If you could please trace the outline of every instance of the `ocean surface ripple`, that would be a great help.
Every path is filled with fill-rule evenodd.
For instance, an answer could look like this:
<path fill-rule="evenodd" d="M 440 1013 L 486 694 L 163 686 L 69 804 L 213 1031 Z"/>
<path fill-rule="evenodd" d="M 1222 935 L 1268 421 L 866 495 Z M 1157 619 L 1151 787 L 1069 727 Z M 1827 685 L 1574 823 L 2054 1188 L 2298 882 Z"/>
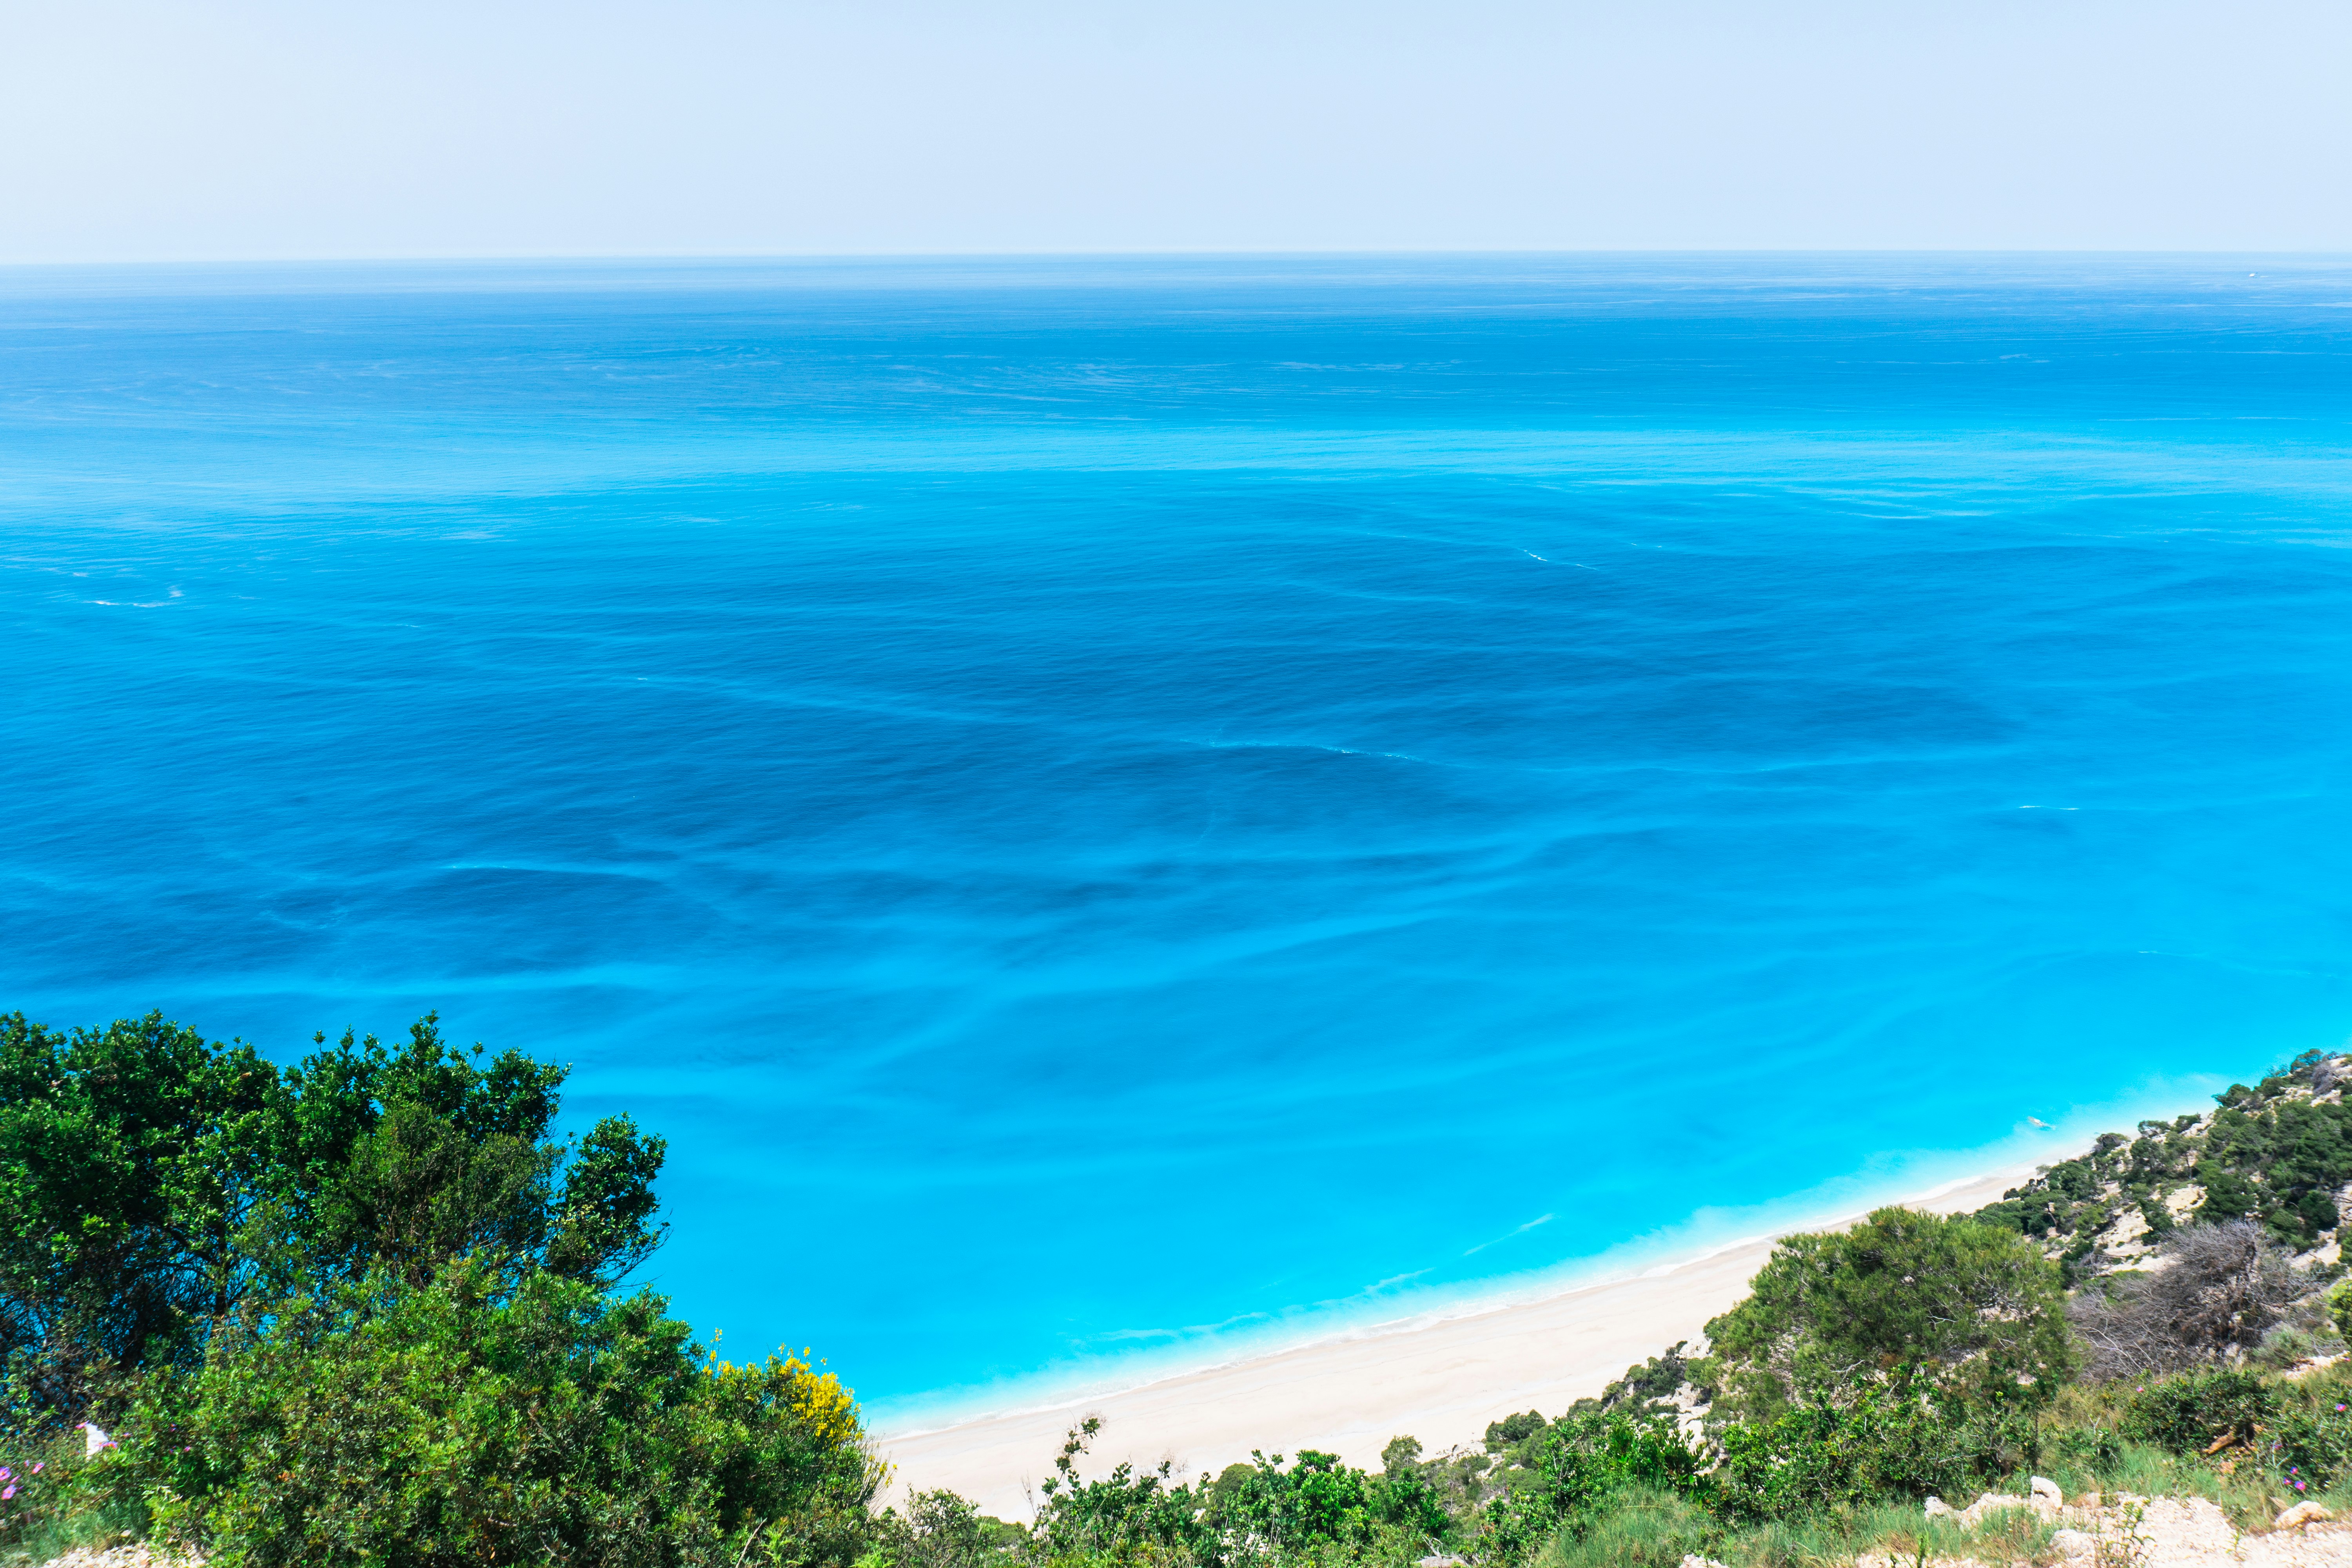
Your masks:
<path fill-rule="evenodd" d="M 22 270 L 0 278 L 0 542 L 10 664 L 0 925 L 9 1005 L 60 1025 L 159 1009 L 291 1058 L 317 1029 L 396 1032 L 430 1006 L 460 1036 L 575 1061 L 574 1114 L 626 1107 L 671 1140 L 674 1239 L 649 1277 L 736 1352 L 808 1343 L 896 1420 L 1066 1377 L 1442 1299 L 1747 1206 L 2134 1099 L 2191 1094 L 2352 1030 L 2351 266 L 2311 259 L 1621 257 L 831 262 Z"/>

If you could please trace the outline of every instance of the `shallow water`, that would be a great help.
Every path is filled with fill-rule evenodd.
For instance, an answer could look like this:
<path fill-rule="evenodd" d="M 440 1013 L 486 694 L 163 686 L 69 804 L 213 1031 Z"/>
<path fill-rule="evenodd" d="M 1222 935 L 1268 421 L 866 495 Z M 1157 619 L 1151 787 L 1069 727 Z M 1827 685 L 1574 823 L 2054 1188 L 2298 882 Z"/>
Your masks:
<path fill-rule="evenodd" d="M 573 1112 L 627 1107 L 671 1140 L 671 1241 L 651 1275 L 736 1351 L 812 1343 L 887 1415 L 913 1420 L 955 1391 L 1284 1322 L 1292 1328 L 1589 1256 L 1718 1205 L 1752 1204 L 2207 1074 L 2242 1076 L 2352 1029 L 2352 562 L 2346 542 L 2352 268 L 2262 258 L 1609 258 L 25 270 L 0 279 L 0 553 L 9 655 L 0 931 L 8 1004 L 61 1024 L 158 1008 L 291 1057 L 316 1028 L 394 1031 L 435 1005 L 458 1035 L 574 1060 Z"/>

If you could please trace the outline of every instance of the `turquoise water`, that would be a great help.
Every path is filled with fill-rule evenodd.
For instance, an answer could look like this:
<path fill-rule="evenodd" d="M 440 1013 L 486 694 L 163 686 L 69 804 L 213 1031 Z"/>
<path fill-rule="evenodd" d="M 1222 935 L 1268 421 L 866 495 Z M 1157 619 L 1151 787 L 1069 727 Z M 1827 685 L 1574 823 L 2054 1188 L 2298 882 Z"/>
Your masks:
<path fill-rule="evenodd" d="M 1115 1377 L 1122 1356 L 1376 1311 L 1591 1256 L 1717 1205 L 1756 1204 L 2210 1073 L 2234 1077 L 2352 1032 L 2351 267 L 2273 258 L 1617 258 L 993 261 L 15 273 L 0 277 L 0 553 L 9 665 L 0 931 L 8 1004 L 58 1024 L 159 1008 L 290 1057 L 316 1028 L 395 1031 L 433 1005 L 458 1035 L 573 1060 L 575 1113 L 627 1106 L 671 1141 L 671 1243 L 649 1275 L 736 1350 L 810 1343 L 894 1419 L 1034 1373 Z"/>

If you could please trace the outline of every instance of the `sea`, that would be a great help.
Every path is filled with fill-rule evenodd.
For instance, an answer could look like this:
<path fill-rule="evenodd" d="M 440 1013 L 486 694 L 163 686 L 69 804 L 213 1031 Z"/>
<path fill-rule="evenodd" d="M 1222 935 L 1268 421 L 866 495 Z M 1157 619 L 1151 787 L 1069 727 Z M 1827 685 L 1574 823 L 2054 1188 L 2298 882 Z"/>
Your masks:
<path fill-rule="evenodd" d="M 160 1011 L 287 1061 L 345 1027 L 396 1037 L 429 1009 L 456 1038 L 570 1062 L 566 1126 L 624 1111 L 667 1141 L 667 1244 L 641 1276 L 729 1357 L 810 1349 L 892 1430 L 1635 1268 L 1822 1207 L 1894 1195 L 2162 1113 L 2352 1030 L 2352 261 L 2277 256 L 1593 255 L 411 263 L 0 270 L 0 1005 L 62 1027 Z"/>

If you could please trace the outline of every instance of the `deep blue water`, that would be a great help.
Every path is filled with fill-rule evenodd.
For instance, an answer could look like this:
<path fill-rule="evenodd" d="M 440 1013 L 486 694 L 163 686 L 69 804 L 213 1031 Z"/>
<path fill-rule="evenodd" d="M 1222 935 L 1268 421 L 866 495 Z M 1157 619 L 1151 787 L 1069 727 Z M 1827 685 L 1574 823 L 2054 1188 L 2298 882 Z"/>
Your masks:
<path fill-rule="evenodd" d="M 575 1113 L 627 1106 L 671 1141 L 671 1241 L 652 1276 L 736 1351 L 805 1342 L 901 1419 L 930 1394 L 1335 1302 L 1356 1308 L 1589 1256 L 1715 1205 L 1756 1203 L 2201 1073 L 2238 1076 L 2352 1031 L 2352 265 L 2273 258 L 1604 258 L 1578 259 L 1191 260 L 16 272 L 0 279 L 0 588 L 6 636 L 0 1003 L 61 1025 L 159 1008 L 290 1058 L 317 1028 L 397 1031 L 430 1005 L 461 1036 L 573 1060 Z"/>

